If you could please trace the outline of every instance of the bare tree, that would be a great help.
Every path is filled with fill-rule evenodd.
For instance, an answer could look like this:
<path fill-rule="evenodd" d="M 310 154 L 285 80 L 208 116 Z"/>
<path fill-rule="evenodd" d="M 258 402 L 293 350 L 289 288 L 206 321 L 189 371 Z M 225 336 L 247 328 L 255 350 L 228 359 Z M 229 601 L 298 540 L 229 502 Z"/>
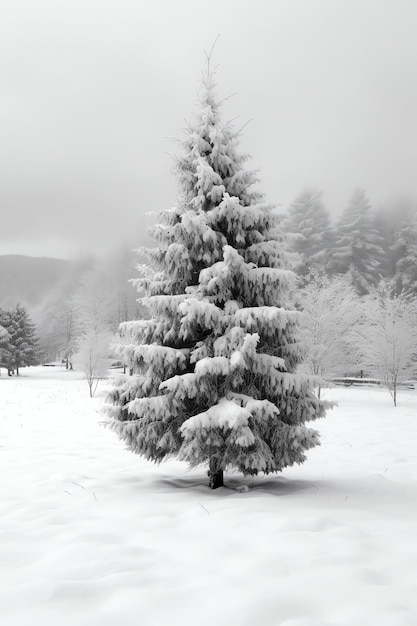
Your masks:
<path fill-rule="evenodd" d="M 83 370 L 88 384 L 90 397 L 94 396 L 100 379 L 104 377 L 111 361 L 109 354 L 110 352 L 111 335 L 106 329 L 97 329 L 92 324 L 89 328 L 85 327 L 79 341 L 78 351 L 75 358 L 78 366 Z"/>
<path fill-rule="evenodd" d="M 110 349 L 110 344 L 112 340 L 111 325 L 109 321 L 109 310 L 110 306 L 108 292 L 105 285 L 97 279 L 97 272 L 93 269 L 84 278 L 74 300 L 78 321 L 79 334 L 77 342 L 77 351 L 74 357 L 76 367 L 84 371 L 90 392 L 90 397 L 94 396 L 100 378 L 104 376 L 111 362 Z"/>

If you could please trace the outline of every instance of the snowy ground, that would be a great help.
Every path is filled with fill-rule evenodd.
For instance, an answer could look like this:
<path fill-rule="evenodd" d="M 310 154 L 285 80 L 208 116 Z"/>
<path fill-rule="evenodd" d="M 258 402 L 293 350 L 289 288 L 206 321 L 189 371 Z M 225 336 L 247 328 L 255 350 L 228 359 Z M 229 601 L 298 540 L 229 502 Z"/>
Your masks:
<path fill-rule="evenodd" d="M 237 475 L 227 477 L 229 488 L 210 492 L 204 471 L 189 473 L 184 465 L 172 461 L 156 467 L 125 451 L 114 434 L 98 425 L 104 389 L 90 401 L 86 382 L 79 375 L 56 368 L 28 368 L 19 379 L 0 376 L 0 623 L 5 626 L 68 626 L 333 626 L 415 626 L 417 622 L 417 454 L 417 393 L 401 392 L 397 409 L 383 389 L 339 388 L 326 392 L 328 398 L 337 398 L 340 406 L 316 424 L 322 435 L 322 448 L 311 451 L 306 465 L 285 471 L 283 476 L 243 480 Z M 248 493 L 240 493 L 234 488 L 244 483 L 250 487 Z"/>

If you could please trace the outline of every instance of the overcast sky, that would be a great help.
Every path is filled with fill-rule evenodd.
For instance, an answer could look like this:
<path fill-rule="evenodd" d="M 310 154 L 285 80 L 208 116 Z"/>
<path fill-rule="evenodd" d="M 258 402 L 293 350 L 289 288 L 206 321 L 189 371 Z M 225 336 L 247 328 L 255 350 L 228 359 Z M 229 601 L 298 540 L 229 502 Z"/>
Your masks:
<path fill-rule="evenodd" d="M 241 146 L 261 172 L 261 186 L 269 200 L 285 207 L 305 185 L 321 187 L 327 207 L 335 215 L 341 212 L 355 186 L 364 186 L 374 206 L 397 196 L 417 196 L 417 1 L 407 0 L 0 0 L 0 254 L 13 253 L 64 257 L 78 253 L 103 250 L 125 240 L 136 246 L 142 242 L 146 212 L 167 208 L 175 202 L 177 191 L 168 154 L 176 149 L 169 136 L 180 136 L 185 120 L 194 109 L 205 52 L 220 33 L 214 54 L 219 97 L 237 94 L 224 105 L 225 121 L 238 115 L 237 128 L 252 119 L 244 131 Z"/>

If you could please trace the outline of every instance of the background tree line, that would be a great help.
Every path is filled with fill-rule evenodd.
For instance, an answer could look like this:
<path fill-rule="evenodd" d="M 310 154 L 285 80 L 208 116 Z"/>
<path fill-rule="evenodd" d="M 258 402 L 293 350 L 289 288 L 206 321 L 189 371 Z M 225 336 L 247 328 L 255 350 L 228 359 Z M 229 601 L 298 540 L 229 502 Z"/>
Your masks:
<path fill-rule="evenodd" d="M 417 289 L 417 204 L 410 200 L 399 200 L 374 212 L 364 190 L 358 189 L 352 195 L 346 207 L 334 225 L 330 222 L 330 215 L 323 202 L 321 192 L 316 189 L 306 189 L 295 198 L 283 220 L 283 226 L 293 258 L 295 269 L 299 275 L 305 278 L 312 272 L 321 272 L 329 276 L 346 275 L 358 294 L 364 295 L 381 280 L 389 281 L 397 294 L 403 291 L 416 294 Z"/>

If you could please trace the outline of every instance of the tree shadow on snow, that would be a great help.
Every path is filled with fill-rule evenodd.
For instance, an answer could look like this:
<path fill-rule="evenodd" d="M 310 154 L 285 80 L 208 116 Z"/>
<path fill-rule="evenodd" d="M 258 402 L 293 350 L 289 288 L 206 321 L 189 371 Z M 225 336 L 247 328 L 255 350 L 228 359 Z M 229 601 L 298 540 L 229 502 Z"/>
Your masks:
<path fill-rule="evenodd" d="M 344 479 L 340 477 L 328 480 L 324 479 L 296 479 L 279 476 L 272 476 L 244 477 L 238 474 L 225 474 L 225 486 L 219 489 L 211 490 L 208 486 L 208 478 L 206 472 L 199 472 L 181 476 L 163 475 L 153 478 L 149 487 L 161 490 L 165 493 L 173 493 L 178 492 L 196 494 L 223 498 L 228 497 L 266 497 L 297 498 L 298 504 L 310 505 L 312 501 L 320 502 L 320 506 L 336 508 L 354 508 L 384 510 L 394 504 L 400 510 L 404 507 L 409 506 L 410 499 L 414 500 L 417 496 L 417 487 L 388 480 L 385 476 L 378 474 L 369 475 L 352 479 Z"/>
<path fill-rule="evenodd" d="M 217 496 L 224 497 L 228 497 L 234 495 L 249 495 L 254 494 L 258 495 L 285 496 L 289 496 L 299 492 L 308 491 L 312 492 L 318 489 L 317 484 L 313 481 L 305 480 L 289 479 L 281 477 L 269 478 L 271 477 L 244 477 L 238 474 L 225 474 L 225 486 L 211 491 L 208 485 L 208 478 L 207 473 L 202 472 L 197 474 L 187 475 L 183 477 L 165 475 L 160 477 L 156 477 L 152 481 L 156 487 L 169 491 L 184 490 L 207 494 L 212 493 Z"/>

